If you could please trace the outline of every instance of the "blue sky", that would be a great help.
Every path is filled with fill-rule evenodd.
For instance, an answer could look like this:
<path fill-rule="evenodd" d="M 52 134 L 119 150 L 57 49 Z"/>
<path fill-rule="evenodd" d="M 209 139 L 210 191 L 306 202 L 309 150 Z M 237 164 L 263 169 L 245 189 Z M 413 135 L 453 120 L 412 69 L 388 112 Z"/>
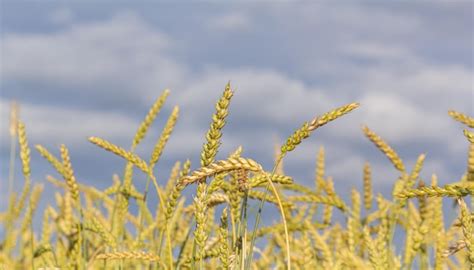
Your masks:
<path fill-rule="evenodd" d="M 218 158 L 223 158 L 240 144 L 244 147 L 244 156 L 253 158 L 271 170 L 274 142 L 281 142 L 305 121 L 340 105 L 356 101 L 362 106 L 350 115 L 319 130 L 287 157 L 284 168 L 297 182 L 312 185 L 315 157 L 320 146 L 326 147 L 328 175 L 334 176 L 336 188 L 341 194 L 350 194 L 350 186 L 361 187 L 363 162 L 368 161 L 372 164 L 376 191 L 387 194 L 397 175 L 393 167 L 362 134 L 360 127 L 365 124 L 387 140 L 399 153 L 410 170 L 420 153 L 428 154 L 421 177 L 427 181 L 436 172 L 442 184 L 459 180 L 466 168 L 467 143 L 462 134 L 462 126 L 447 117 L 447 110 L 454 109 L 473 115 L 473 3 L 469 1 L 435 2 L 346 2 L 251 3 L 234 1 L 224 4 L 205 2 L 162 4 L 151 2 L 87 2 L 80 3 L 1 1 L 0 163 L 1 191 L 5 192 L 9 151 L 8 124 L 10 100 L 14 99 L 21 104 L 21 117 L 26 124 L 31 144 L 42 144 L 56 154 L 62 142 L 70 148 L 74 167 L 79 181 L 104 188 L 112 182 L 112 173 L 122 173 L 123 161 L 89 143 L 86 138 L 91 135 L 103 137 L 128 149 L 137 127 L 156 97 L 167 87 L 172 91 L 166 106 L 138 152 L 147 159 L 165 121 L 175 104 L 181 106 L 180 118 L 157 170 L 159 180 L 166 181 L 173 162 L 190 158 L 197 169 L 200 151 L 215 105 L 229 79 L 236 90 Z M 33 150 L 33 182 L 43 182 L 46 174 L 54 174 L 53 169 Z M 136 184 L 144 186 L 139 175 Z M 18 188 L 22 180 L 17 178 Z"/>

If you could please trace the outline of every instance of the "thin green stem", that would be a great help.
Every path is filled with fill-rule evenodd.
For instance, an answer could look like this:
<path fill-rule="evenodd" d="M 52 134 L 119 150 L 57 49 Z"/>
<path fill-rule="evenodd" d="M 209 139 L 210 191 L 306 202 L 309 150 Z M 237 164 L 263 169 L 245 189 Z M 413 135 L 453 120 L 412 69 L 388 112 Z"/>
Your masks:
<path fill-rule="evenodd" d="M 139 216 L 140 214 L 140 224 L 138 228 L 137 235 L 137 244 L 139 244 L 144 221 L 144 215 L 143 211 L 145 210 L 147 197 L 148 197 L 148 193 L 150 181 L 151 180 L 149 175 L 147 175 L 147 179 L 144 193 L 143 200 L 143 205 L 140 209 Z"/>
<path fill-rule="evenodd" d="M 247 221 L 247 216 L 248 194 L 248 190 L 246 190 L 245 193 L 242 204 L 240 222 L 239 230 L 238 241 L 240 245 L 238 248 L 240 248 L 241 266 L 243 270 L 244 265 L 245 267 L 246 249 Z"/>
<path fill-rule="evenodd" d="M 265 194 L 264 198 L 260 202 L 256 217 L 254 226 L 251 239 L 251 243 L 249 249 L 249 254 L 246 266 L 246 269 L 250 269 L 252 258 L 253 260 L 253 248 L 255 245 L 256 235 L 258 228 L 260 224 L 263 207 L 265 202 L 267 198 L 267 192 L 270 186 L 270 182 L 268 182 L 265 188 Z M 272 170 L 270 177 L 270 179 L 274 176 L 275 172 L 283 157 L 283 156 L 280 155 L 275 164 Z"/>
<path fill-rule="evenodd" d="M 191 231 L 191 227 L 192 229 L 194 221 L 194 216 L 190 223 L 191 225 L 190 227 L 189 225 L 188 231 L 186 235 L 186 237 L 184 241 L 181 246 L 178 256 L 177 260 L 177 264 L 178 268 L 180 266 L 180 262 L 183 256 L 183 253 L 186 245 L 190 237 Z"/>

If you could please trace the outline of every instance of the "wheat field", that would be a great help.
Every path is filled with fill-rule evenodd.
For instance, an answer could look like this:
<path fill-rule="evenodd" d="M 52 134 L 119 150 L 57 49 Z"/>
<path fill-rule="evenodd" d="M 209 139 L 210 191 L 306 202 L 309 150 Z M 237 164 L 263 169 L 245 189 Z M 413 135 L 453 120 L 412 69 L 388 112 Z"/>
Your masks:
<path fill-rule="evenodd" d="M 340 117 L 350 117 L 351 112 L 359 107 L 359 103 L 351 103 L 319 115 L 303 124 L 278 147 L 273 168 L 264 168 L 258 161 L 244 155 L 242 146 L 228 154 L 226 159 L 216 160 L 234 91 L 229 83 L 216 103 L 210 126 L 204 137 L 199 165 L 186 160 L 176 163 L 167 179 L 157 179 L 154 170 L 172 133 L 179 116 L 179 107 L 174 107 L 153 148 L 148 151 L 148 157 L 138 155 L 135 150 L 147 134 L 170 93 L 167 89 L 156 100 L 140 124 L 130 145 L 120 146 L 103 138 L 89 137 L 90 143 L 126 160 L 126 168 L 118 168 L 108 188 L 102 190 L 77 182 L 67 146 L 61 144 L 58 157 L 41 145 L 29 146 L 26 125 L 20 120 L 13 106 L 10 129 L 12 145 L 9 169 L 13 170 L 15 157 L 19 154 L 24 179 L 15 183 L 23 187 L 19 194 L 9 189 L 6 210 L 0 214 L 0 221 L 4 232 L 0 241 L 0 269 L 375 269 L 474 269 L 474 132 L 474 118 L 456 111 L 448 111 L 449 116 L 463 124 L 468 153 L 464 177 L 439 187 L 436 175 L 426 182 L 419 177 L 426 156 L 421 153 L 415 164 L 406 164 L 388 143 L 367 126 L 362 126 L 362 132 L 392 164 L 398 175 L 394 182 L 390 199 L 372 192 L 371 166 L 367 162 L 363 168 L 363 190 L 352 189 L 350 198 L 342 198 L 336 191 L 331 177 L 325 173 L 325 153 L 322 147 L 318 153 L 313 186 L 305 186 L 285 173 L 282 165 L 286 156 L 320 128 Z M 63 179 L 47 176 L 48 185 L 56 186 L 53 199 L 42 197 L 44 184 L 31 184 L 30 151 L 37 151 Z M 274 205 L 280 214 L 272 224 L 263 227 L 261 213 L 265 203 Z M 454 204 L 457 217 L 451 224 L 446 224 L 443 211 L 443 199 Z M 139 191 L 134 182 L 138 173 L 146 176 L 146 188 Z M 48 204 L 42 213 L 36 211 L 40 200 Z M 255 205 L 259 208 L 255 215 L 249 215 L 249 205 Z M 151 208 L 146 201 L 156 196 L 158 203 Z M 194 188 L 192 196 L 183 195 L 187 188 Z M 138 204 L 138 213 L 131 212 L 131 204 Z M 344 216 L 342 220 L 332 217 L 336 211 Z M 402 239 L 401 247 L 395 248 L 395 239 Z M 34 219 L 40 219 L 41 226 L 35 227 Z M 12 185 L 10 178 L 3 187 Z"/>

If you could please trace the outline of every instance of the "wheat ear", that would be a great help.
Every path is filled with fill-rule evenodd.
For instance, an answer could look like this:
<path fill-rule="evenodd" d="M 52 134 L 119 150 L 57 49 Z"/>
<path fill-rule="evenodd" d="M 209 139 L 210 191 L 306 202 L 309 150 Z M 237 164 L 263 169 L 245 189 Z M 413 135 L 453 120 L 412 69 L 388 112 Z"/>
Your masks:
<path fill-rule="evenodd" d="M 371 141 L 385 154 L 395 167 L 397 169 L 402 172 L 405 172 L 405 167 L 401 159 L 395 151 L 379 136 L 374 132 L 367 127 L 368 126 L 363 126 L 362 129 L 364 133 L 370 141 Z"/>
<path fill-rule="evenodd" d="M 216 104 L 216 111 L 214 115 L 213 113 L 211 126 L 206 135 L 206 141 L 201 152 L 201 166 L 204 167 L 212 165 L 217 154 L 218 149 L 221 143 L 222 130 L 226 123 L 226 118 L 228 114 L 228 109 L 233 93 L 229 82 L 226 86 L 222 96 Z M 205 202 L 207 195 L 206 175 L 198 180 L 198 185 L 196 193 L 196 197 L 194 203 L 195 207 L 196 229 L 194 233 L 195 237 L 195 243 L 199 248 L 199 252 L 197 257 L 200 262 L 200 268 L 203 268 L 203 259 L 205 252 L 204 247 L 207 236 L 205 229 L 205 225 L 207 222 L 207 207 Z"/>
<path fill-rule="evenodd" d="M 463 132 L 465 136 L 472 145 L 474 142 L 474 133 L 471 132 L 465 129 L 464 128 Z"/>
<path fill-rule="evenodd" d="M 220 220 L 219 235 L 219 259 L 221 262 L 223 270 L 224 269 L 229 269 L 229 254 L 228 233 L 228 221 L 227 208 L 225 208 L 222 213 Z"/>
<path fill-rule="evenodd" d="M 29 204 L 22 224 L 21 227 L 21 232 L 25 232 L 31 224 L 33 217 L 35 211 L 38 205 L 38 202 L 44 188 L 44 185 L 40 184 L 38 184 L 33 187 L 30 197 L 30 199 Z"/>
<path fill-rule="evenodd" d="M 148 112 L 145 118 L 138 128 L 132 143 L 132 149 L 136 147 L 145 136 L 146 133 L 160 111 L 166 99 L 169 94 L 169 90 L 165 89 L 161 96 L 156 99 L 156 100 Z"/>
<path fill-rule="evenodd" d="M 263 185 L 268 182 L 267 181 L 265 174 L 260 174 L 249 179 L 250 186 L 251 188 L 264 186 Z M 272 182 L 277 183 L 283 185 L 288 185 L 293 184 L 293 180 L 291 177 L 284 175 L 278 175 L 276 174 L 271 177 Z"/>
<path fill-rule="evenodd" d="M 316 165 L 315 180 L 316 193 L 318 194 L 321 192 L 325 185 L 324 177 L 325 173 L 325 152 L 324 147 L 321 146 L 318 154 L 317 157 Z"/>
<path fill-rule="evenodd" d="M 432 186 L 427 186 L 416 189 L 407 189 L 400 192 L 395 195 L 399 198 L 404 198 L 421 197 L 425 196 L 434 197 L 434 196 L 438 197 L 442 197 L 446 196 L 451 197 L 461 197 L 469 195 L 474 195 L 474 186 L 466 186 L 466 187 L 454 185 L 445 185 L 444 187 Z"/>
<path fill-rule="evenodd" d="M 474 143 L 470 143 L 469 148 L 468 154 L 467 175 L 467 181 L 472 182 L 474 182 Z"/>
<path fill-rule="evenodd" d="M 23 209 L 29 193 L 30 192 L 31 184 L 30 173 L 31 175 L 30 166 L 30 150 L 28 145 L 28 141 L 24 124 L 20 121 L 18 124 L 18 139 L 20 146 L 20 157 L 22 165 L 22 170 L 25 181 L 18 203 L 17 207 L 13 209 L 13 214 L 12 218 L 15 219 L 20 213 Z"/>
<path fill-rule="evenodd" d="M 373 195 L 372 190 L 372 181 L 370 164 L 367 161 L 364 165 L 363 174 L 363 179 L 364 203 L 365 209 L 369 210 L 371 208 L 372 204 Z"/>
<path fill-rule="evenodd" d="M 188 159 L 183 165 L 183 169 L 181 170 L 179 178 L 168 196 L 166 204 L 165 217 L 167 221 L 170 219 L 177 204 L 179 196 L 180 196 L 182 191 L 185 187 L 183 183 L 183 178 L 188 175 L 191 163 Z"/>
<path fill-rule="evenodd" d="M 110 232 L 100 220 L 100 219 L 95 216 L 91 216 L 89 220 L 89 224 L 88 225 L 92 227 L 99 235 L 104 243 L 105 243 L 109 246 L 115 249 L 117 245 L 116 241 L 112 234 Z"/>
<path fill-rule="evenodd" d="M 25 184 L 21 195 L 18 207 L 16 211 L 16 218 L 23 207 L 27 197 L 30 190 L 31 182 L 30 153 L 30 149 L 28 145 L 28 140 L 26 135 L 26 131 L 24 123 L 20 121 L 18 124 L 18 136 L 20 147 L 20 157 L 22 164 L 22 169 L 25 180 Z M 32 269 L 36 268 L 34 267 L 34 255 L 33 230 L 30 226 L 31 232 L 30 230 L 31 252 L 31 265 Z M 32 209 L 31 202 L 30 203 L 30 209 Z"/>
<path fill-rule="evenodd" d="M 359 107 L 361 105 L 358 103 L 351 103 L 346 105 L 345 105 L 326 113 L 321 116 L 317 117 L 310 121 L 308 129 L 312 131 L 336 119 L 346 114 Z"/>
<path fill-rule="evenodd" d="M 286 142 L 281 148 L 281 158 L 288 152 L 294 150 L 297 145 L 301 143 L 302 140 L 310 136 L 311 132 L 324 125 L 346 114 L 359 107 L 359 103 L 351 103 L 333 110 L 315 118 L 310 121 L 305 123 L 288 138 Z"/>
<path fill-rule="evenodd" d="M 135 165 L 138 168 L 147 174 L 149 174 L 149 169 L 147 163 L 143 160 L 137 155 L 109 142 L 103 139 L 96 137 L 91 137 L 90 136 L 89 141 L 98 146 L 123 158 Z"/>
<path fill-rule="evenodd" d="M 62 175 L 63 173 L 63 164 L 52 154 L 44 147 L 41 145 L 35 145 L 35 147 L 42 157 L 46 159 L 56 170 L 56 171 Z"/>
<path fill-rule="evenodd" d="M 135 251 L 124 251 L 120 252 L 116 252 L 106 253 L 100 254 L 96 256 L 96 259 L 111 260 L 125 260 L 123 259 L 132 260 L 140 260 L 153 262 L 158 261 L 160 261 L 160 259 L 157 255 L 150 253 Z"/>
<path fill-rule="evenodd" d="M 231 99 L 233 95 L 233 91 L 231 89 L 229 82 L 226 86 L 221 99 L 217 102 L 216 107 L 216 111 L 212 118 L 212 122 L 209 130 L 206 135 L 207 142 L 203 145 L 203 148 L 201 154 L 201 166 L 204 167 L 209 165 L 213 163 L 219 147 L 221 143 L 220 140 L 222 136 L 222 132 L 221 131 L 226 124 L 225 120 L 228 114 L 228 109 Z"/>
<path fill-rule="evenodd" d="M 474 118 L 460 112 L 454 111 L 455 110 L 452 110 L 448 111 L 448 113 L 453 119 L 466 125 L 470 127 L 470 128 L 474 128 Z"/>
<path fill-rule="evenodd" d="M 155 146 L 149 163 L 150 165 L 151 170 L 153 170 L 153 168 L 158 161 L 169 138 L 174 128 L 179 115 L 179 107 L 175 106 L 170 116 L 167 121 L 160 137 Z"/>
<path fill-rule="evenodd" d="M 220 160 L 213 163 L 205 167 L 200 168 L 194 171 L 188 176 L 182 178 L 183 185 L 187 185 L 198 182 L 205 178 L 219 173 L 232 171 L 244 169 L 250 171 L 260 173 L 264 173 L 263 169 L 260 164 L 251 159 L 243 158 L 240 157 L 236 158 L 230 158 L 226 160 Z"/>
<path fill-rule="evenodd" d="M 71 193 L 72 199 L 76 202 L 80 201 L 79 200 L 79 190 L 77 182 L 75 178 L 70 159 L 69 154 L 69 152 L 65 145 L 61 145 L 60 149 L 61 151 L 61 157 L 63 161 L 63 174 L 64 180 L 65 180 L 69 190 Z"/>
<path fill-rule="evenodd" d="M 23 166 L 22 167 L 23 174 L 25 178 L 29 180 L 30 178 L 31 173 L 30 164 L 30 150 L 28 144 L 28 140 L 26 134 L 25 126 L 23 122 L 19 122 L 18 127 L 18 133 L 20 148 L 20 158 Z"/>
<path fill-rule="evenodd" d="M 474 268 L 474 234 L 473 225 L 472 221 L 470 217 L 469 211 L 466 204 L 463 199 L 457 199 L 458 203 L 460 207 L 461 215 L 462 233 L 463 231 L 465 245 L 467 250 L 467 258 L 471 265 L 471 269 Z"/>

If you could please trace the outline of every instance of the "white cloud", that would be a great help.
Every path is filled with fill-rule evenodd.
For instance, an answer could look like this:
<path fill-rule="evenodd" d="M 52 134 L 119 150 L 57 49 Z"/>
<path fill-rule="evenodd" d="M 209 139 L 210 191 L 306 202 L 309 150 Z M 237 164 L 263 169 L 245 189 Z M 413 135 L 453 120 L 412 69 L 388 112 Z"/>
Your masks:
<path fill-rule="evenodd" d="M 438 137 L 437 132 L 440 130 L 448 130 L 448 121 L 441 121 L 438 118 L 426 113 L 421 109 L 418 108 L 408 100 L 405 100 L 394 94 L 380 93 L 372 93 L 365 96 L 361 101 L 364 106 L 363 112 L 366 114 L 364 118 L 367 124 L 380 132 L 385 134 L 385 139 L 395 142 L 406 142 L 409 140 Z"/>
<path fill-rule="evenodd" d="M 89 110 L 30 104 L 20 104 L 20 119 L 25 123 L 29 140 L 34 144 L 58 145 L 63 143 L 80 152 L 80 146 L 86 145 L 88 136 L 98 136 L 116 142 L 130 141 L 138 125 L 132 118 L 114 113 L 105 111 Z M 0 98 L 0 119 L 9 119 L 9 102 Z M 2 129 L 2 138 L 7 138 L 8 129 Z M 1 139 L 6 144 L 6 139 Z"/>
<path fill-rule="evenodd" d="M 49 91 L 57 91 L 59 95 L 63 95 L 60 85 L 81 87 L 81 95 L 88 95 L 92 98 L 108 94 L 115 94 L 135 96 L 156 89 L 155 80 L 159 79 L 162 86 L 180 80 L 185 69 L 175 61 L 166 56 L 164 52 L 171 44 L 170 39 L 163 34 L 153 29 L 133 14 L 127 13 L 121 13 L 106 21 L 74 24 L 68 29 L 50 34 L 6 34 L 2 42 L 3 68 L 3 76 L 7 80 L 42 82 L 51 82 L 57 87 Z M 96 91 L 97 87 L 103 87 L 100 92 Z"/>
<path fill-rule="evenodd" d="M 400 69 L 370 69 L 364 75 L 362 87 L 371 92 L 390 92 L 401 97 L 412 100 L 415 104 L 423 106 L 423 110 L 436 111 L 443 110 L 443 113 L 450 109 L 464 110 L 468 111 L 473 110 L 472 103 L 473 93 L 473 71 L 463 66 L 449 65 L 434 65 L 429 63 L 425 63 L 418 58 L 416 69 L 410 68 L 406 70 Z"/>

